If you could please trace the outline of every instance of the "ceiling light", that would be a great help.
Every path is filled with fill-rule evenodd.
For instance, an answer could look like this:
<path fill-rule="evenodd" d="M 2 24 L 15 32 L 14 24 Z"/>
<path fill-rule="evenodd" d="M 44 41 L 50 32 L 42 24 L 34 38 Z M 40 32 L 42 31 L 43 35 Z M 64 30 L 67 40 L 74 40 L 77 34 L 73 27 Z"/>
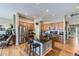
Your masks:
<path fill-rule="evenodd" d="M 49 9 L 46 9 L 46 12 L 49 12 Z"/>
<path fill-rule="evenodd" d="M 55 16 L 55 14 L 52 14 L 52 16 Z"/>
<path fill-rule="evenodd" d="M 42 18 L 39 18 L 40 21 L 42 21 Z"/>

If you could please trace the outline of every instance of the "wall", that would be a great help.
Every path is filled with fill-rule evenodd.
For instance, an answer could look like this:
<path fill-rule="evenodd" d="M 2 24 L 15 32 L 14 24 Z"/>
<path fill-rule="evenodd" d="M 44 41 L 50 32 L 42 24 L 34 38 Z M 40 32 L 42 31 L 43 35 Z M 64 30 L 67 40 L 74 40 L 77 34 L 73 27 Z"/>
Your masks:
<path fill-rule="evenodd" d="M 10 24 L 12 24 L 12 21 L 8 19 L 4 18 L 0 18 L 0 25 L 3 25 L 6 29 L 10 27 Z"/>

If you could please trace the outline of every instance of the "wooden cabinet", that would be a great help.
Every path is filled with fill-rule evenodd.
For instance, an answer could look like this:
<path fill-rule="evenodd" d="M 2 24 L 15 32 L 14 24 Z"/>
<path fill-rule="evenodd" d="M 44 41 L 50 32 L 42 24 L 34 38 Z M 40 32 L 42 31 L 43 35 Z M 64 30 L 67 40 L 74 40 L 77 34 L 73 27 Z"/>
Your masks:
<path fill-rule="evenodd" d="M 25 27 L 29 30 L 34 30 L 34 24 L 32 23 L 23 22 L 19 21 L 19 26 Z"/>
<path fill-rule="evenodd" d="M 52 40 L 52 48 L 55 49 L 56 47 L 56 42 L 60 42 L 60 41 L 59 37 L 53 37 Z"/>
<path fill-rule="evenodd" d="M 50 25 L 51 29 L 54 29 L 54 24 L 52 22 Z"/>
<path fill-rule="evenodd" d="M 41 29 L 43 32 L 46 31 L 47 27 L 47 24 L 41 24 Z"/>
<path fill-rule="evenodd" d="M 63 29 L 64 28 L 64 24 L 65 23 L 61 22 L 59 24 L 59 29 Z"/>
<path fill-rule="evenodd" d="M 27 23 L 27 26 L 28 30 L 34 30 L 34 24 L 32 23 Z"/>
<path fill-rule="evenodd" d="M 54 23 L 44 24 L 41 25 L 41 30 L 44 31 L 45 31 L 50 28 L 51 29 L 63 29 L 64 27 L 64 23 L 62 22 L 56 22 L 58 23 Z"/>

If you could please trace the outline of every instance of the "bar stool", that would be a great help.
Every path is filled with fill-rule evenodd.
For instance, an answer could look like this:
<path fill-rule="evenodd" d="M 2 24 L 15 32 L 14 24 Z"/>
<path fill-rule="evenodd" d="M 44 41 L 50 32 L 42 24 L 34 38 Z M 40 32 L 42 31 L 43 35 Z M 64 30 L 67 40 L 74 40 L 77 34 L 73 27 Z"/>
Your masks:
<path fill-rule="evenodd" d="M 31 46 L 33 50 L 33 56 L 35 56 L 34 52 L 35 54 L 36 52 L 37 47 L 39 47 L 39 57 L 41 54 L 41 49 L 40 44 L 36 43 L 32 43 L 34 44 L 31 44 Z"/>
<path fill-rule="evenodd" d="M 33 40 L 29 40 L 27 44 L 29 45 L 27 48 L 27 54 L 30 49 L 29 55 L 31 55 L 31 45 L 33 44 Z"/>

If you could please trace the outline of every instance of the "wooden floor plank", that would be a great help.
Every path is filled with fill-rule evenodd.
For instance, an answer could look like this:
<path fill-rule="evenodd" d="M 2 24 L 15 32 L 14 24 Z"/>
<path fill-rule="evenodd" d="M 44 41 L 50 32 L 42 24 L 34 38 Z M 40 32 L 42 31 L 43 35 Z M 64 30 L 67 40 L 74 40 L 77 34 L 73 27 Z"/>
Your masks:
<path fill-rule="evenodd" d="M 57 47 L 51 50 L 53 51 L 51 51 L 45 55 L 48 56 L 73 56 L 75 52 L 74 43 L 73 44 L 73 39 L 69 39 L 67 43 L 65 45 L 60 42 L 55 42 L 55 47 Z M 59 51 L 58 52 L 58 50 L 59 50 Z"/>
<path fill-rule="evenodd" d="M 0 49 L 0 55 L 3 56 L 27 56 L 29 55 L 25 52 L 27 51 L 24 51 L 25 47 L 23 47 L 25 46 L 21 47 L 23 45 L 25 44 L 21 44 L 21 46 L 19 44 L 17 47 L 16 45 L 10 46 L 6 48 Z"/>
<path fill-rule="evenodd" d="M 60 42 L 55 42 L 55 48 L 50 51 L 50 52 L 45 55 L 47 56 L 73 56 L 75 52 L 75 49 L 73 45 L 73 40 L 69 40 L 65 45 Z M 24 44 L 26 43 L 22 44 L 15 46 L 17 45 L 8 46 L 7 48 L 1 49 L 0 50 L 0 56 L 28 56 L 28 55 L 25 50 L 25 46 L 26 47 L 28 46 Z"/>

